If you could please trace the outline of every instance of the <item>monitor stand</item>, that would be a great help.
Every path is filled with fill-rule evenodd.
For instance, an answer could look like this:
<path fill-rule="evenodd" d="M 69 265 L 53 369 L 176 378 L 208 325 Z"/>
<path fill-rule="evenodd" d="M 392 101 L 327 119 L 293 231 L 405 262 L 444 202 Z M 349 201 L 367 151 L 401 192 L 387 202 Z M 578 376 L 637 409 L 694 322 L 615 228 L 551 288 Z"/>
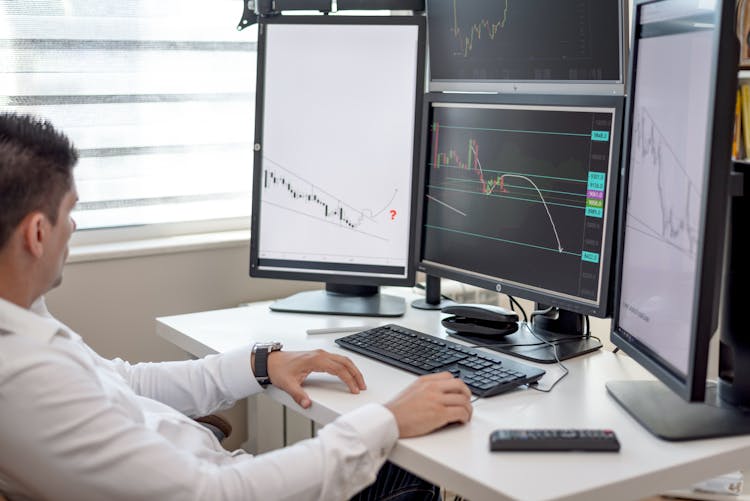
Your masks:
<path fill-rule="evenodd" d="M 728 225 L 721 300 L 718 384 L 707 386 L 705 401 L 688 403 L 670 390 L 662 383 L 655 381 L 613 381 L 607 383 L 607 389 L 619 404 L 641 424 L 655 435 L 666 440 L 679 441 L 750 434 L 750 338 L 747 334 L 747 286 L 750 275 L 750 260 L 746 259 L 750 251 L 750 242 L 742 235 L 747 219 L 750 215 L 750 197 L 739 195 L 743 193 L 750 193 L 750 166 L 742 162 L 734 162 L 732 180 L 734 192 L 730 198 Z"/>
<path fill-rule="evenodd" d="M 395 317 L 403 316 L 407 308 L 404 298 L 379 293 L 379 286 L 368 286 L 326 283 L 326 290 L 320 290 L 301 292 L 275 302 L 270 305 L 271 311 L 358 316 Z"/>
<path fill-rule="evenodd" d="M 448 331 L 451 336 L 461 340 L 512 356 L 539 363 L 556 363 L 558 358 L 561 361 L 598 350 L 602 347 L 601 341 L 589 336 L 585 336 L 583 315 L 566 310 L 554 309 L 547 315 L 536 315 L 533 321 L 533 326 L 536 336 L 522 325 L 513 333 L 502 337 L 480 336 Z M 554 344 L 557 355 L 557 359 L 552 347 L 542 342 L 539 338 Z M 545 305 L 536 304 L 536 310 L 547 309 Z"/>
<path fill-rule="evenodd" d="M 717 386 L 713 384 L 706 387 L 706 402 L 687 402 L 659 381 L 611 381 L 606 384 L 607 391 L 643 426 L 659 438 L 671 441 L 681 441 L 741 435 L 750 433 L 750 413 L 725 404 L 718 396 Z"/>
<path fill-rule="evenodd" d="M 439 310 L 446 306 L 456 304 L 453 301 L 444 299 L 441 293 L 440 279 L 441 278 L 427 274 L 426 276 L 425 293 L 425 298 L 415 300 L 410 304 L 413 308 L 425 310 Z"/>

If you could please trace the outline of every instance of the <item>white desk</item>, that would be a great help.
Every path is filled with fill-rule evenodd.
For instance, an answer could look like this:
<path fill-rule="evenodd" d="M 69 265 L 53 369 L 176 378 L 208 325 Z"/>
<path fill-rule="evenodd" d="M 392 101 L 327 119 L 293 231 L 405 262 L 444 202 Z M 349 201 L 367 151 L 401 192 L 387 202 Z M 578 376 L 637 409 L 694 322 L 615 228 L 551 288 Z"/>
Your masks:
<path fill-rule="evenodd" d="M 399 441 L 390 459 L 413 472 L 472 500 L 634 500 L 671 489 L 686 487 L 697 481 L 750 466 L 750 437 L 671 443 L 654 438 L 634 421 L 606 392 L 605 381 L 621 379 L 646 379 L 651 377 L 627 356 L 601 351 L 565 362 L 571 373 L 548 394 L 526 389 L 475 401 L 473 419 L 468 425 L 450 427 L 425 437 Z M 363 372 L 369 389 L 358 395 L 349 394 L 344 385 L 328 375 L 313 374 L 305 385 L 314 404 L 304 412 L 284 393 L 272 387 L 266 392 L 275 400 L 322 424 L 328 423 L 340 415 L 369 402 L 385 402 L 416 378 L 412 375 L 339 348 L 332 342 L 339 334 L 307 336 L 306 329 L 353 325 L 397 323 L 435 335 L 445 336 L 438 312 L 426 312 L 409 308 L 405 316 L 395 319 L 311 315 L 270 312 L 268 302 L 259 302 L 245 307 L 157 318 L 157 334 L 197 357 L 226 351 L 256 340 L 281 340 L 287 350 L 322 348 L 349 356 Z M 488 436 L 493 429 L 504 427 L 553 428 L 610 428 L 616 431 L 621 443 L 621 453 L 489 453 Z M 541 382 L 545 386 L 560 374 L 553 364 Z M 406 291 L 400 291 L 409 300 L 415 297 Z"/>

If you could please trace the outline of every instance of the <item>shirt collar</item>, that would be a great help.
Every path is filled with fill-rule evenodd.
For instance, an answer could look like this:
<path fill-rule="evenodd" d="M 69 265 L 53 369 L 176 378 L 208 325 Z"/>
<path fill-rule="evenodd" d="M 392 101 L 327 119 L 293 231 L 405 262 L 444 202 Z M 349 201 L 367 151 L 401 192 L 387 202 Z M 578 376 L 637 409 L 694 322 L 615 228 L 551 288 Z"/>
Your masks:
<path fill-rule="evenodd" d="M 29 336 L 42 343 L 49 343 L 55 335 L 66 332 L 65 326 L 52 317 L 48 311 L 43 297 L 39 297 L 28 310 L 1 298 L 0 299 L 0 335 L 5 335 L 9 333 Z"/>

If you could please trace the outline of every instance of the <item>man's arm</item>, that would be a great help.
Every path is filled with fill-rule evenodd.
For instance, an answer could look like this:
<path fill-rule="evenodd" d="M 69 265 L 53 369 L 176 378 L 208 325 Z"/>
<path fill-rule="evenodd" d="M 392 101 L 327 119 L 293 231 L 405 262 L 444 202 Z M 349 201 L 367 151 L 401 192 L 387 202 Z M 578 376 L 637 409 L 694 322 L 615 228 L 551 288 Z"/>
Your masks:
<path fill-rule="evenodd" d="M 250 346 L 218 355 L 212 355 L 200 360 L 173 362 L 131 364 L 119 359 L 107 360 L 90 351 L 101 363 L 109 365 L 124 378 L 137 394 L 160 401 L 190 416 L 206 415 L 217 410 L 231 406 L 234 401 L 263 390 L 254 377 L 255 368 Z M 310 404 L 309 398 L 302 388 L 303 382 L 311 372 L 325 372 L 338 377 L 345 383 L 351 393 L 358 393 L 366 387 L 361 373 L 348 358 L 321 350 L 300 352 L 275 351 L 270 354 L 268 360 L 268 371 L 272 384 L 289 393 L 300 406 L 307 408 Z"/>
<path fill-rule="evenodd" d="M 0 393 L 4 401 L 0 408 L 0 441 L 3 451 L 0 457 L 0 472 L 33 498 L 58 499 L 149 499 L 172 500 L 208 499 L 346 499 L 370 483 L 395 442 L 398 431 L 391 414 L 382 406 L 368 405 L 322 429 L 319 437 L 257 457 L 247 455 L 218 457 L 210 451 L 189 451 L 190 444 L 172 443 L 146 426 L 139 409 L 110 394 L 80 362 L 64 355 L 47 353 L 43 356 L 35 354 L 6 360 L 0 370 Z"/>
<path fill-rule="evenodd" d="M 251 346 L 218 355 L 211 355 L 199 360 L 131 364 L 120 359 L 107 360 L 90 350 L 91 354 L 103 364 L 108 365 L 120 374 L 137 394 L 162 402 L 189 416 L 201 416 L 229 407 L 236 401 L 264 390 L 256 381 L 251 371 Z"/>
<path fill-rule="evenodd" d="M 324 428 L 317 438 L 257 457 L 246 455 L 230 457 L 196 445 L 192 440 L 172 442 L 148 427 L 141 410 L 125 395 L 114 393 L 94 375 L 88 361 L 60 350 L 53 353 L 24 352 L 0 355 L 0 444 L 4 445 L 0 459 L 0 474 L 33 498 L 76 499 L 301 499 L 346 499 L 372 482 L 399 435 L 403 437 L 423 434 L 451 422 L 467 422 L 472 414 L 467 387 L 446 373 L 422 377 L 386 406 L 370 404 L 344 416 Z"/>

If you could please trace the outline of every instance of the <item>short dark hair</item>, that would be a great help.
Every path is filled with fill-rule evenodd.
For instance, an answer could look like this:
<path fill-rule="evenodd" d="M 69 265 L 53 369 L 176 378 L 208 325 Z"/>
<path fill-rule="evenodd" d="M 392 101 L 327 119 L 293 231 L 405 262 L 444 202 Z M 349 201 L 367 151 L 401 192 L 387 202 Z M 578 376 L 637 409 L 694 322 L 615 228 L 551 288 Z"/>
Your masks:
<path fill-rule="evenodd" d="M 78 159 L 78 152 L 67 137 L 56 130 L 50 122 L 32 116 L 13 113 L 0 113 L 0 250 L 5 246 L 15 228 L 32 211 L 42 211 L 54 226 L 57 222 L 57 215 L 62 198 L 73 187 L 73 177 L 72 170 Z"/>

